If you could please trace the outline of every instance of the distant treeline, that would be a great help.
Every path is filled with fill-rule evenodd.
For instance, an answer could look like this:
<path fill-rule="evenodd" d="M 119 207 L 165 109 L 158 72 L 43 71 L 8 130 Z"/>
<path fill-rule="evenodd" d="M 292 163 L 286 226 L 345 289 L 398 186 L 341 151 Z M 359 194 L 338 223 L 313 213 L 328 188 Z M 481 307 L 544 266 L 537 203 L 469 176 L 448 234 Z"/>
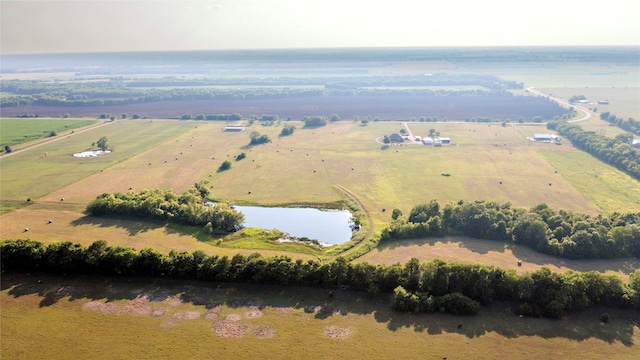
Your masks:
<path fill-rule="evenodd" d="M 634 134 L 640 136 L 640 121 L 636 121 L 635 119 L 631 118 L 626 119 L 615 117 L 617 116 L 609 113 L 611 112 L 603 112 L 600 114 L 600 118 L 624 130 Z"/>
<path fill-rule="evenodd" d="M 502 204 L 491 201 L 461 201 L 446 205 L 442 208 L 435 199 L 428 203 L 415 206 L 408 216 L 403 216 L 400 210 L 395 209 L 392 215 L 394 219 L 381 233 L 381 242 L 392 242 L 396 240 L 448 235 L 464 235 L 476 238 L 495 240 L 525 245 L 543 253 L 573 259 L 596 259 L 630 257 L 640 257 L 640 213 L 613 214 L 609 217 L 600 215 L 594 216 L 562 210 L 556 211 L 544 203 L 528 210 L 521 208 L 513 208 L 510 203 Z"/>
<path fill-rule="evenodd" d="M 220 203 L 205 205 L 209 191 L 202 183 L 196 183 L 195 185 L 180 195 L 170 190 L 153 189 L 136 192 L 131 191 L 125 194 L 119 193 L 104 193 L 88 204 L 85 211 L 89 214 L 96 216 L 119 216 L 161 220 L 191 226 L 202 226 L 210 233 L 217 231 L 228 232 L 238 230 L 244 221 L 244 215 L 225 204 Z"/>
<path fill-rule="evenodd" d="M 629 143 L 625 137 L 610 138 L 602 135 L 599 135 L 592 131 L 585 131 L 580 126 L 564 121 L 557 122 L 549 122 L 546 128 L 556 131 L 571 141 L 573 145 L 589 153 L 599 159 L 625 172 L 636 179 L 640 181 L 640 151 L 636 149 Z"/>
<path fill-rule="evenodd" d="M 210 114 L 206 115 L 202 114 L 198 114 L 194 116 L 190 114 L 184 114 L 181 116 L 181 120 L 215 120 L 230 121 L 228 120 L 234 121 L 241 120 L 242 118 L 241 114 L 235 113 L 230 114 Z"/>
<path fill-rule="evenodd" d="M 479 264 L 475 265 L 448 263 L 438 260 L 422 262 L 414 258 L 405 265 L 372 265 L 365 262 L 353 264 L 342 258 L 329 262 L 294 260 L 284 255 L 266 258 L 257 253 L 249 256 L 239 254 L 232 257 L 205 254 L 201 251 L 189 252 L 172 251 L 167 255 L 150 248 L 139 250 L 121 246 L 111 247 L 103 240 L 97 241 L 87 247 L 69 242 L 54 243 L 47 245 L 32 240 L 8 240 L 0 243 L 0 263 L 3 271 L 41 271 L 68 274 L 95 274 L 113 276 L 137 276 L 229 282 L 244 282 L 290 286 L 339 287 L 368 292 L 372 295 L 394 292 L 393 306 L 400 311 L 445 312 L 456 314 L 474 314 L 481 304 L 486 305 L 497 300 L 519 303 L 517 313 L 529 316 L 561 317 L 565 311 L 578 310 L 596 306 L 640 308 L 640 269 L 630 275 L 630 284 L 626 284 L 619 277 L 593 272 L 579 273 L 575 272 L 555 273 L 546 268 L 519 276 L 513 271 Z"/>
<path fill-rule="evenodd" d="M 463 75 L 435 74 L 429 76 L 420 75 L 400 76 L 375 76 L 326 78 L 322 77 L 276 78 L 237 78 L 231 79 L 221 78 L 183 79 L 170 77 L 161 79 L 136 79 L 112 78 L 101 80 L 80 79 L 76 81 L 62 82 L 55 82 L 40 80 L 4 80 L 0 107 L 13 107 L 29 105 L 71 107 L 111 106 L 166 101 L 269 99 L 308 96 L 337 95 L 387 95 L 391 94 L 406 95 L 501 96 L 511 96 L 508 89 L 521 89 L 523 85 L 512 81 L 506 81 L 490 75 L 467 74 Z M 422 86 L 477 86 L 482 89 L 468 90 L 427 89 Z M 391 87 L 382 89 L 375 89 L 375 87 Z"/>

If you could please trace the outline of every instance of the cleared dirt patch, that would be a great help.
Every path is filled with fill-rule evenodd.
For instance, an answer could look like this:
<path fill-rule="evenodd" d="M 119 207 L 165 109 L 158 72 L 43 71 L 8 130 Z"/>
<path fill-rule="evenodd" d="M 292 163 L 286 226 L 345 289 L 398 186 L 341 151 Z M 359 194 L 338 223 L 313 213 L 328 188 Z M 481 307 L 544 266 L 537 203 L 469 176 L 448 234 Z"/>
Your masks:
<path fill-rule="evenodd" d="M 172 317 L 173 319 L 180 320 L 192 320 L 196 319 L 200 317 L 201 313 L 197 311 L 189 311 L 187 312 L 181 312 L 175 313 Z"/>
<path fill-rule="evenodd" d="M 323 329 L 323 334 L 328 337 L 333 339 L 337 339 L 341 340 L 349 338 L 352 334 L 351 330 L 348 328 L 342 328 L 335 326 L 328 326 Z"/>
<path fill-rule="evenodd" d="M 117 304 L 113 303 L 106 303 L 98 301 L 90 301 L 92 302 L 85 303 L 82 308 L 86 310 L 98 311 L 104 314 L 116 314 L 120 312 L 120 308 Z"/>
<path fill-rule="evenodd" d="M 219 336 L 225 338 L 239 338 L 245 335 L 249 328 L 247 325 L 235 321 L 223 320 L 215 321 L 212 325 L 212 330 Z"/>
<path fill-rule="evenodd" d="M 275 310 L 276 314 L 280 315 L 281 316 L 287 316 L 293 314 L 294 310 L 292 307 L 276 307 Z"/>
<path fill-rule="evenodd" d="M 275 334 L 275 330 L 272 328 L 268 326 L 256 326 L 258 327 L 254 327 L 251 331 L 257 337 L 255 338 L 264 339 L 268 339 L 273 338 Z"/>

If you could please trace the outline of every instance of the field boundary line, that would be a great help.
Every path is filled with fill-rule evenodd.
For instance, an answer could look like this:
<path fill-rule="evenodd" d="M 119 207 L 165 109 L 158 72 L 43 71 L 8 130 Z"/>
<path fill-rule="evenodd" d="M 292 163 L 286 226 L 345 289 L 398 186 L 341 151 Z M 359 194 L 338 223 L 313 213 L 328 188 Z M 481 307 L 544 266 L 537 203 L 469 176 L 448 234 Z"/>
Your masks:
<path fill-rule="evenodd" d="M 61 136 L 50 140 L 38 143 L 9 153 L 6 153 L 1 157 L 4 158 L 26 151 L 45 145 L 58 141 L 65 139 L 74 135 L 82 133 L 115 123 L 117 121 L 109 121 L 111 122 L 106 122 L 99 124 L 94 125 L 79 131 L 71 133 L 65 136 Z"/>
<path fill-rule="evenodd" d="M 341 192 L 348 197 L 355 201 L 358 206 L 360 207 L 365 214 L 369 224 L 369 228 L 363 242 L 372 238 L 374 230 L 372 218 L 369 212 L 357 196 L 343 186 L 336 183 L 335 187 Z"/>

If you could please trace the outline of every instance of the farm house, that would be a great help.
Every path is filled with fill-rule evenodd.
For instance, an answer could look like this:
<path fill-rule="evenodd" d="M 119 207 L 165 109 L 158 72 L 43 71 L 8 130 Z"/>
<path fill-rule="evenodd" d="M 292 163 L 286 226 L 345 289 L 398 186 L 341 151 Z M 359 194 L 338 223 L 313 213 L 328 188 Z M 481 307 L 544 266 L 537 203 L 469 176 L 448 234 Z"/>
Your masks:
<path fill-rule="evenodd" d="M 422 139 L 422 143 L 425 145 L 432 145 L 434 144 L 434 140 L 431 138 L 426 137 Z"/>

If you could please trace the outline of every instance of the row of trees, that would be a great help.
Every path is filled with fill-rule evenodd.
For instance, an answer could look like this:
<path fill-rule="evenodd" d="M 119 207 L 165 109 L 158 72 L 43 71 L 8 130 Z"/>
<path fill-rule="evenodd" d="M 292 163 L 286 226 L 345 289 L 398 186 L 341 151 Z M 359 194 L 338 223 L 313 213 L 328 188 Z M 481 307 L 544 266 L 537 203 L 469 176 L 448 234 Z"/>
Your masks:
<path fill-rule="evenodd" d="M 631 118 L 626 119 L 617 117 L 609 112 L 603 112 L 599 115 L 601 119 L 613 124 L 622 129 L 629 132 L 640 136 L 640 121 L 636 121 L 635 119 Z"/>
<path fill-rule="evenodd" d="M 263 258 L 260 254 L 227 256 L 207 255 L 200 250 L 192 253 L 173 251 L 166 255 L 149 248 L 138 250 L 121 246 L 111 247 L 104 241 L 97 241 L 87 247 L 69 242 L 46 244 L 29 240 L 10 240 L 0 243 L 0 257 L 2 269 L 10 271 L 48 271 L 68 274 L 72 273 L 126 276 L 141 276 L 212 281 L 227 281 L 275 284 L 289 286 L 347 287 L 353 290 L 366 291 L 373 295 L 394 292 L 394 306 L 401 311 L 444 311 L 459 314 L 469 314 L 477 311 L 478 303 L 485 305 L 497 300 L 516 302 L 519 306 L 519 312 L 524 315 L 558 317 L 568 310 L 584 309 L 593 306 L 631 307 L 640 308 L 640 269 L 630 275 L 631 283 L 627 285 L 617 277 L 594 272 L 578 273 L 574 272 L 554 273 L 546 268 L 519 276 L 515 272 L 489 266 L 448 263 L 438 260 L 422 262 L 414 258 L 405 265 L 373 265 L 365 262 L 353 264 L 342 258 L 329 262 L 294 260 L 285 256 Z"/>
<path fill-rule="evenodd" d="M 635 256 L 640 258 L 640 213 L 615 213 L 608 217 L 601 215 L 595 216 L 563 210 L 556 211 L 544 203 L 528 210 L 512 207 L 510 203 L 501 204 L 493 201 L 463 201 L 447 204 L 442 208 L 435 199 L 427 204 L 421 204 L 414 207 L 408 216 L 404 216 L 400 210 L 396 209 L 392 212 L 393 221 L 381 232 L 381 241 L 449 235 L 464 235 L 476 238 L 496 240 L 526 245 L 546 254 L 574 259 L 614 258 Z"/>
<path fill-rule="evenodd" d="M 601 160 L 627 173 L 636 179 L 640 181 L 640 151 L 633 148 L 633 146 L 625 141 L 626 137 L 621 137 L 611 138 L 601 135 L 599 135 L 592 131 L 584 131 L 580 126 L 564 121 L 558 122 L 548 122 L 547 128 L 556 131 L 570 140 L 573 145 L 587 152 Z"/>
<path fill-rule="evenodd" d="M 213 120 L 234 121 L 241 120 L 242 118 L 241 114 L 235 113 L 230 114 L 209 114 L 207 115 L 203 114 L 199 114 L 194 116 L 190 114 L 184 114 L 181 116 L 181 120 Z"/>
<path fill-rule="evenodd" d="M 193 226 L 204 226 L 208 232 L 219 231 L 229 232 L 239 229 L 244 221 L 244 215 L 223 203 L 205 205 L 208 201 L 209 192 L 204 183 L 197 183 L 182 194 L 178 194 L 170 190 L 155 189 L 136 192 L 130 191 L 125 194 L 119 193 L 104 193 L 88 204 L 85 211 L 89 214 L 96 216 L 111 216 L 134 217 L 160 220 Z"/>

